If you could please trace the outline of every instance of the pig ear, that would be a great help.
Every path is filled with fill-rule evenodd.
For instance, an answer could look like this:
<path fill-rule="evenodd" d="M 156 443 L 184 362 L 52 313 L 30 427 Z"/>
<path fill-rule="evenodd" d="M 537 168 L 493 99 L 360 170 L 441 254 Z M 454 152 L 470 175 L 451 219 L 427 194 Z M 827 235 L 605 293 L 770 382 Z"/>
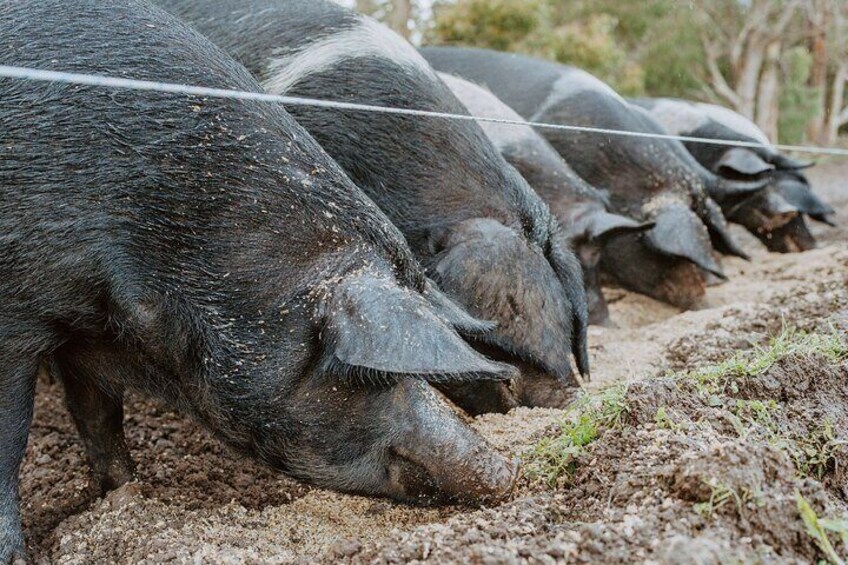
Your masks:
<path fill-rule="evenodd" d="M 726 278 L 721 268 L 712 256 L 711 249 L 710 237 L 701 220 L 690 210 L 681 204 L 675 204 L 665 208 L 658 213 L 655 218 L 656 224 L 652 230 L 646 234 L 646 241 L 648 245 L 660 253 L 689 260 L 700 268 L 714 274 L 722 279 Z"/>
<path fill-rule="evenodd" d="M 375 386 L 389 385 L 407 377 L 416 377 L 435 383 L 475 380 L 499 380 L 517 377 L 517 370 L 508 365 L 489 360 L 477 353 L 440 317 L 436 315 L 422 296 L 400 287 L 392 280 L 365 273 L 348 275 L 321 300 L 318 312 L 324 323 L 320 336 L 324 352 L 319 364 L 322 372 L 356 383 Z"/>
<path fill-rule="evenodd" d="M 764 178 L 748 181 L 733 180 L 718 176 L 715 176 L 713 182 L 709 184 L 709 188 L 708 192 L 710 197 L 723 204 L 740 202 L 762 191 L 767 188 L 772 179 Z"/>
<path fill-rule="evenodd" d="M 601 211 L 593 214 L 588 219 L 587 234 L 590 239 L 602 242 L 610 237 L 626 233 L 643 232 L 653 228 L 654 222 L 638 222 L 630 218 L 618 214 L 610 213 L 605 211 Z"/>
<path fill-rule="evenodd" d="M 698 205 L 698 214 L 707 227 L 713 246 L 716 250 L 723 254 L 736 256 L 749 261 L 750 257 L 742 249 L 734 239 L 730 233 L 727 222 L 720 208 L 712 198 L 707 197 Z"/>
<path fill-rule="evenodd" d="M 588 304 L 581 266 L 576 256 L 569 252 L 569 247 L 563 234 L 553 227 L 550 248 L 548 252 L 548 259 L 562 284 L 573 310 L 573 319 L 572 352 L 575 358 L 578 371 L 586 380 L 590 380 L 590 368 L 588 352 L 588 329 L 589 323 Z"/>
<path fill-rule="evenodd" d="M 586 368 L 584 349 L 585 296 L 578 266 L 576 273 L 576 284 L 563 281 L 541 249 L 531 247 L 526 240 L 515 231 L 494 220 L 477 218 L 463 222 L 441 236 L 438 243 L 439 252 L 430 264 L 430 272 L 440 288 L 469 308 L 472 314 L 496 319 L 498 325 L 496 330 L 481 337 L 482 341 L 566 379 L 572 375 L 569 354 L 573 351 L 581 368 Z"/>
<path fill-rule="evenodd" d="M 773 170 L 775 166 L 765 161 L 751 149 L 739 147 L 735 147 L 725 152 L 716 165 L 717 169 L 719 173 L 734 173 L 744 176 L 756 176 Z"/>
<path fill-rule="evenodd" d="M 799 179 L 790 177 L 781 179 L 777 182 L 775 190 L 785 201 L 797 208 L 799 212 L 806 214 L 817 220 L 833 225 L 827 218 L 827 216 L 835 213 L 834 209 L 819 198 L 812 190 L 809 184 Z"/>
<path fill-rule="evenodd" d="M 815 162 L 811 161 L 803 161 L 794 159 L 781 154 L 777 154 L 774 159 L 774 162 L 778 169 L 789 170 L 800 170 L 809 168 L 815 165 Z"/>
<path fill-rule="evenodd" d="M 783 217 L 795 217 L 800 211 L 797 207 L 790 203 L 777 192 L 773 190 L 769 190 L 765 195 L 762 206 L 767 216 L 772 218 Z"/>
<path fill-rule="evenodd" d="M 480 320 L 471 316 L 456 303 L 442 292 L 432 280 L 428 278 L 423 294 L 435 312 L 454 328 L 459 334 L 465 337 L 479 337 L 492 331 L 498 326 L 496 322 Z"/>

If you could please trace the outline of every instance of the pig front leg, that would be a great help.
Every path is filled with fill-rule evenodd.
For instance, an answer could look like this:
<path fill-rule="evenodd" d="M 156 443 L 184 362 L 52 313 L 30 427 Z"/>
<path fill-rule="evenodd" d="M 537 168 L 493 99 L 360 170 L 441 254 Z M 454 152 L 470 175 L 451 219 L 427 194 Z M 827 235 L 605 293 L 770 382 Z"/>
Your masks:
<path fill-rule="evenodd" d="M 61 379 L 64 387 L 66 403 L 85 447 L 92 474 L 92 482 L 99 496 L 120 486 L 134 478 L 134 466 L 125 439 L 123 427 L 123 395 L 119 392 L 105 392 L 99 384 L 100 381 L 79 368 L 66 364 L 60 364 Z"/>
<path fill-rule="evenodd" d="M 25 560 L 25 549 L 19 505 L 19 490 L 18 477 L 20 465 L 23 458 L 32 419 L 36 378 L 38 363 L 36 359 L 23 359 L 0 346 L 0 361 L 2 368 L 0 372 L 0 565 L 4 565 Z"/>

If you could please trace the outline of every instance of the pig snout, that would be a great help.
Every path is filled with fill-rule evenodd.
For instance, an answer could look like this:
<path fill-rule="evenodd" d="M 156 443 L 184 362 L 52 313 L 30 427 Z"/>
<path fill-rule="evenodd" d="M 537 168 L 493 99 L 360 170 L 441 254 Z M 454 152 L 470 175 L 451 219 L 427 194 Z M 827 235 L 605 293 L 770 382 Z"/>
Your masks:
<path fill-rule="evenodd" d="M 419 449 L 394 448 L 388 469 L 390 484 L 407 499 L 426 504 L 440 502 L 470 504 L 484 504 L 496 502 L 503 499 L 511 492 L 516 477 L 516 465 L 490 450 L 489 446 L 464 450 L 454 448 L 433 450 L 427 454 Z"/>
<path fill-rule="evenodd" d="M 816 240 L 809 230 L 803 217 L 798 215 L 780 227 L 767 231 L 765 230 L 757 234 L 760 240 L 765 244 L 769 251 L 783 253 L 791 253 L 802 252 L 816 248 Z"/>
<path fill-rule="evenodd" d="M 575 397 L 579 389 L 575 383 L 564 383 L 561 379 L 548 375 L 538 375 L 531 377 L 524 377 L 516 384 L 520 389 L 521 405 L 529 407 L 554 408 L 561 409 L 566 408 Z"/>
<path fill-rule="evenodd" d="M 588 321 L 590 325 L 607 326 L 611 324 L 609 309 L 608 305 L 601 289 L 599 269 L 597 265 L 591 268 L 583 267 L 583 272 L 585 284 L 587 307 L 589 316 Z"/>
<path fill-rule="evenodd" d="M 657 298 L 684 310 L 694 310 L 701 309 L 705 303 L 706 287 L 704 277 L 700 269 L 695 265 L 691 263 L 680 261 L 677 265 L 669 269 L 657 289 Z"/>
<path fill-rule="evenodd" d="M 390 492 L 394 497 L 425 504 L 452 502 L 471 504 L 491 503 L 503 499 L 511 492 L 516 476 L 516 465 L 498 453 L 476 432 L 464 423 L 428 386 L 421 383 L 406 383 L 403 392 L 407 402 L 406 424 L 388 449 L 387 472 Z"/>
<path fill-rule="evenodd" d="M 605 246 L 602 258 L 602 266 L 604 273 L 614 281 L 630 290 L 641 293 L 684 310 L 695 308 L 702 304 L 706 293 L 703 272 L 693 261 L 661 253 L 644 244 L 642 237 L 626 234 L 611 239 Z M 720 269 L 715 275 L 720 276 Z"/>

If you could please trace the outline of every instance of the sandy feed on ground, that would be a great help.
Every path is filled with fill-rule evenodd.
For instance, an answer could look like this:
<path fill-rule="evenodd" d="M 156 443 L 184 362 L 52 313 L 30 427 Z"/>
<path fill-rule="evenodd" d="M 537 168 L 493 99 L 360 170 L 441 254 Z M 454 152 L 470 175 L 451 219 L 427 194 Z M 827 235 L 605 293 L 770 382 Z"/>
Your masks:
<path fill-rule="evenodd" d="M 634 383 L 628 393 L 633 406 L 627 434 L 605 434 L 587 450 L 573 484 L 550 489 L 524 481 L 513 499 L 500 507 L 480 510 L 454 508 L 424 509 L 312 489 L 231 454 L 201 428 L 150 402 L 134 398 L 128 403 L 126 428 L 140 478 L 100 501 L 90 495 L 82 450 L 62 403 L 60 386 L 40 381 L 35 421 L 22 473 L 23 510 L 27 537 L 36 560 L 45 563 L 278 563 L 326 561 L 393 562 L 412 560 L 498 562 L 535 562 L 639 560 L 676 563 L 682 555 L 698 556 L 705 564 L 734 558 L 781 562 L 820 558 L 785 498 L 799 490 L 820 510 L 837 511 L 845 496 L 845 476 L 830 475 L 825 481 L 796 481 L 787 456 L 756 435 L 742 441 L 723 425 L 721 407 L 705 412 L 687 391 L 671 391 L 658 375 L 720 360 L 779 331 L 784 323 L 810 330 L 848 323 L 848 187 L 844 182 L 848 164 L 827 163 L 810 171 L 816 187 L 839 211 L 837 229 L 815 226 L 821 248 L 801 255 L 771 255 L 737 229 L 754 261 L 724 259 L 730 282 L 708 289 L 709 308 L 685 314 L 641 296 L 613 290 L 611 311 L 619 327 L 591 329 L 594 388 L 622 381 Z M 798 380 L 824 374 L 832 380 L 811 382 L 810 394 L 779 404 L 782 416 L 803 410 L 840 412 L 845 388 L 827 388 L 827 398 L 812 393 L 833 380 L 845 384 L 845 369 L 829 367 L 819 359 L 789 359 L 764 378 L 788 389 Z M 519 456 L 563 416 L 559 411 L 519 409 L 510 414 L 479 417 L 473 424 L 500 450 Z M 691 509 L 704 495 L 701 478 L 737 468 L 738 474 L 721 478 L 739 491 L 745 482 L 760 481 L 759 498 L 722 506 L 708 519 Z M 680 422 L 706 422 L 710 425 L 661 430 L 651 419 L 660 398 Z M 788 428 L 805 424 L 787 416 L 780 423 Z"/>

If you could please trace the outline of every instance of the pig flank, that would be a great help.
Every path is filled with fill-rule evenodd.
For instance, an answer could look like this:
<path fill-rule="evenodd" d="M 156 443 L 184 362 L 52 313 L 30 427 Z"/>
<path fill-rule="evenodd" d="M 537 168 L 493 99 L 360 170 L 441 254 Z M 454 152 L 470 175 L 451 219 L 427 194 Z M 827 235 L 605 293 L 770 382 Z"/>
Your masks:
<path fill-rule="evenodd" d="M 604 269 L 608 276 L 624 286 L 682 307 L 690 307 L 698 303 L 704 291 L 699 269 L 723 276 L 720 268 L 712 257 L 713 245 L 720 251 L 744 255 L 730 236 L 723 218 L 707 194 L 708 184 L 716 178 L 691 158 L 681 144 L 664 140 L 604 135 L 540 128 L 540 132 L 579 175 L 593 186 L 601 186 L 609 191 L 611 208 L 616 212 L 640 221 L 655 221 L 670 224 L 672 218 L 689 217 L 673 231 L 651 230 L 652 238 L 634 234 L 622 234 L 606 244 L 602 253 Z M 521 56 L 468 48 L 425 48 L 421 52 L 437 70 L 457 75 L 486 87 L 526 119 L 534 121 L 662 134 L 661 127 L 642 112 L 630 105 L 607 85 L 585 72 L 566 66 Z M 688 288 L 671 288 L 670 281 L 686 282 Z M 649 265 L 662 271 L 645 272 Z M 627 245 L 621 243 L 629 239 L 634 241 Z"/>
<path fill-rule="evenodd" d="M 300 478 L 327 487 L 412 501 L 487 500 L 502 495 L 511 485 L 513 468 L 448 408 L 425 382 L 513 378 L 516 371 L 475 353 L 455 331 L 481 336 L 492 326 L 470 318 L 427 281 L 402 238 L 390 222 L 280 105 L 3 79 L 0 83 L 0 119 L 4 156 L 0 163 L 0 432 L 0 564 L 24 555 L 16 479 L 32 415 L 35 375 L 46 364 L 60 378 L 99 487 L 109 489 L 133 477 L 132 465 L 123 438 L 122 391 L 133 388 L 197 418 L 232 446 Z M 148 3 L 111 0 L 6 2 L 0 9 L 0 63 L 255 91 L 262 90 L 246 70 L 199 35 Z"/>
<path fill-rule="evenodd" d="M 290 106 L 291 113 L 402 231 L 415 254 L 442 289 L 476 316 L 498 323 L 494 331 L 475 341 L 476 346 L 561 390 L 576 384 L 569 357 L 573 352 L 580 372 L 588 374 L 586 346 L 586 304 L 578 263 L 572 253 L 561 248 L 558 226 L 545 205 L 518 173 L 504 161 L 477 124 L 469 122 Z M 209 3 L 198 0 L 161 1 L 161 5 L 202 32 L 251 70 L 270 93 L 456 113 L 468 113 L 421 57 L 404 39 L 373 21 L 326 0 L 225 0 Z M 449 390 L 449 396 L 472 414 L 491 409 L 468 400 L 481 396 Z M 503 403 L 498 410 L 505 411 L 517 404 L 538 405 L 530 392 Z M 489 391 L 493 397 L 510 397 L 504 389 Z M 512 391 L 528 391 L 537 387 L 513 386 Z"/>
<path fill-rule="evenodd" d="M 600 255 L 603 244 L 612 236 L 643 231 L 651 227 L 651 223 L 639 223 L 629 218 L 607 212 L 607 198 L 598 190 L 579 177 L 548 142 L 529 126 L 483 121 L 479 125 L 508 162 L 515 167 L 548 205 L 560 224 L 562 234 L 575 251 L 582 268 L 587 297 L 590 324 L 603 324 L 609 320 L 608 308 L 600 286 Z M 486 89 L 454 76 L 439 74 L 442 80 L 474 116 L 522 121 L 521 117 Z"/>

